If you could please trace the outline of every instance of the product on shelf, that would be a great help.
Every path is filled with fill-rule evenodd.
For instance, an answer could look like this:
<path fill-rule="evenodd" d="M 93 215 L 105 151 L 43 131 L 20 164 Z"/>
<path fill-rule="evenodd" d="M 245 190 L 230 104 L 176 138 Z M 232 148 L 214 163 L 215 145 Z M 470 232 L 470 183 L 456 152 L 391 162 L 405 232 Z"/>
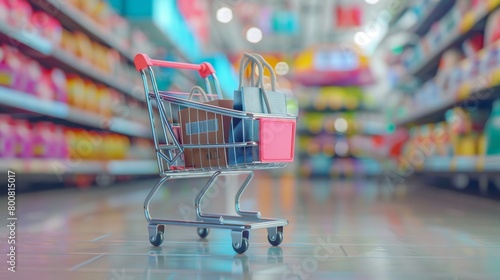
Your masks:
<path fill-rule="evenodd" d="M 0 85 L 6 86 L 15 89 L 22 89 L 23 83 L 23 76 L 20 72 L 21 67 L 23 58 L 19 51 L 9 46 L 1 45 L 0 48 Z"/>
<path fill-rule="evenodd" d="M 481 33 L 476 33 L 465 41 L 463 44 L 463 50 L 466 56 L 468 57 L 472 57 L 476 55 L 484 46 L 484 35 Z"/>
<path fill-rule="evenodd" d="M 472 123 L 469 112 L 465 111 L 464 108 L 456 107 L 446 112 L 446 120 L 448 124 L 448 129 L 449 127 L 451 135 L 461 135 L 469 133 L 472 131 Z"/>
<path fill-rule="evenodd" d="M 151 140 L 145 139 L 133 139 L 130 146 L 130 150 L 128 156 L 128 158 L 133 159 L 143 160 L 150 159 L 154 158 L 154 144 Z"/>
<path fill-rule="evenodd" d="M 19 71 L 19 75 L 22 79 L 21 85 L 17 89 L 24 92 L 41 96 L 47 94 L 40 85 L 40 80 L 42 80 L 42 68 L 38 62 L 21 55 L 18 58 L 21 64 L 22 64 L 17 71 Z"/>
<path fill-rule="evenodd" d="M 112 74 L 115 78 L 128 81 L 136 78 L 135 71 L 133 77 L 127 69 L 134 69 L 123 61 L 118 51 L 91 40 L 88 35 L 80 31 L 69 31 L 63 28 L 59 20 L 53 16 L 41 11 L 34 11 L 29 2 L 25 0 L 0 0 L 0 22 L 9 26 L 21 32 L 25 32 L 27 36 L 37 36 L 45 39 L 52 43 L 55 48 L 54 52 L 64 51 L 75 56 L 80 61 L 77 63 L 89 64 L 94 68 L 108 74 Z M 128 48 L 128 25 L 127 21 L 112 11 L 104 1 L 97 1 L 95 5 L 88 3 L 93 1 L 82 1 L 77 6 L 97 22 L 100 22 L 99 27 L 109 32 L 111 37 L 119 35 L 121 39 L 120 43 L 124 48 Z M 153 53 L 156 51 L 153 45 L 149 53 Z M 147 41 L 146 37 L 142 42 Z M 60 46 L 60 50 L 56 48 Z"/>
<path fill-rule="evenodd" d="M 442 55 L 439 66 L 439 71 L 449 71 L 456 67 L 459 63 L 464 57 L 463 53 L 458 49 L 450 49 L 446 51 Z"/>
<path fill-rule="evenodd" d="M 134 29 L 131 34 L 131 49 L 132 53 L 145 53 L 147 54 L 154 53 L 156 48 L 155 47 L 148 39 L 146 35 L 140 30 L 138 29 Z"/>
<path fill-rule="evenodd" d="M 94 54 L 93 45 L 92 46 L 93 43 L 87 35 L 80 31 L 76 31 L 75 33 L 74 31 L 73 37 L 76 42 L 76 52 L 74 53 L 76 57 L 88 63 L 95 62 L 92 58 Z"/>
<path fill-rule="evenodd" d="M 33 157 L 34 147 L 34 142 L 33 137 L 32 128 L 29 122 L 26 120 L 15 119 L 14 122 L 14 131 L 16 142 L 16 157 L 21 158 L 29 158 Z"/>
<path fill-rule="evenodd" d="M 435 124 L 433 129 L 431 133 L 431 139 L 432 143 L 435 143 L 435 154 L 439 156 L 451 156 L 452 154 L 452 147 L 451 147 L 449 131 L 446 122 L 440 122 L 436 124 Z"/>
<path fill-rule="evenodd" d="M 65 132 L 65 138 L 68 144 L 70 158 L 74 159 L 93 160 L 120 160 L 128 158 L 128 152 L 130 149 L 130 139 L 125 136 L 112 133 L 108 133 L 93 131 L 89 131 L 81 129 L 68 128 Z"/>
<path fill-rule="evenodd" d="M 500 10 L 496 10 L 489 15 L 485 29 L 485 45 L 489 45 L 492 44 L 500 39 L 500 30 L 498 27 L 500 24 Z"/>
<path fill-rule="evenodd" d="M 121 78 L 128 81 L 135 79 L 136 75 L 132 76 L 123 69 L 132 69 L 132 67 L 124 62 L 117 51 L 113 49 L 91 40 L 87 35 L 80 31 L 72 32 L 63 29 L 60 46 L 62 50 L 67 52 L 75 56 L 82 63 L 91 65 L 95 69 L 114 76 L 114 78 Z"/>
<path fill-rule="evenodd" d="M 46 13 L 40 11 L 36 11 L 31 17 L 31 22 L 36 30 L 37 34 L 53 43 L 55 45 L 59 45 L 61 41 L 62 37 L 62 32 L 63 28 L 61 24 L 58 20 L 51 16 Z"/>
<path fill-rule="evenodd" d="M 68 87 L 66 74 L 61 70 L 56 68 L 52 68 L 54 69 L 46 70 L 45 75 L 48 77 L 51 82 L 52 89 L 51 87 L 51 89 L 54 94 L 54 100 L 65 103 L 69 102 L 68 101 Z"/>
<path fill-rule="evenodd" d="M 0 22 L 7 23 L 9 19 L 9 12 L 7 2 L 7 0 L 0 0 Z"/>
<path fill-rule="evenodd" d="M 61 39 L 60 45 L 61 49 L 62 50 L 68 53 L 74 54 L 77 53 L 78 46 L 74 36 L 71 32 L 65 29 L 63 29 Z"/>
<path fill-rule="evenodd" d="M 111 107 L 111 103 L 112 97 L 115 93 L 111 92 L 114 91 L 110 89 L 107 87 L 103 86 L 99 86 L 98 85 L 96 94 L 97 98 L 96 107 L 97 105 L 97 111 L 104 117 L 110 117 L 112 116 Z"/>
<path fill-rule="evenodd" d="M 8 115 L 0 115 L 0 158 L 12 158 L 16 156 L 16 136 L 13 132 L 14 128 L 13 126 L 13 122 L 12 118 Z"/>
<path fill-rule="evenodd" d="M 79 107 L 83 106 L 85 103 L 85 92 L 86 90 L 84 81 L 80 76 L 72 74 L 69 74 L 67 79 L 68 91 L 68 103 L 70 106 Z"/>
<path fill-rule="evenodd" d="M 481 133 L 478 138 L 478 154 L 484 156 L 486 154 L 487 142 L 485 133 Z"/>
<path fill-rule="evenodd" d="M 90 158 L 90 153 L 89 149 L 92 147 L 87 142 L 83 142 L 81 135 L 81 130 L 73 128 L 65 127 L 64 132 L 65 137 L 68 147 L 68 154 L 70 159 L 77 159 L 81 160 Z"/>
<path fill-rule="evenodd" d="M 403 53 L 403 65 L 405 65 L 407 69 L 413 69 L 419 65 L 438 50 L 442 48 L 446 43 L 452 34 L 459 32 L 459 28 L 462 23 L 462 19 L 465 13 L 470 10 L 464 9 L 459 3 L 454 6 L 438 21 L 432 25 L 428 33 L 424 35 L 414 47 L 406 49 Z M 429 4 L 428 6 L 433 6 Z"/>
<path fill-rule="evenodd" d="M 28 28 L 30 24 L 30 20 L 33 13 L 32 7 L 27 1 L 23 0 L 8 0 L 6 1 L 9 14 L 8 21 L 7 23 L 12 27 L 24 31 Z"/>
<path fill-rule="evenodd" d="M 455 138 L 454 153 L 457 156 L 473 156 L 478 154 L 477 145 L 477 137 L 473 132 L 472 134 L 460 135 Z"/>
<path fill-rule="evenodd" d="M 56 157 L 56 143 L 54 137 L 53 128 L 54 124 L 47 122 L 40 122 L 33 125 L 33 143 L 34 141 L 33 156 L 36 157 L 47 158 Z"/>
<path fill-rule="evenodd" d="M 86 110 L 90 112 L 96 112 L 98 108 L 99 103 L 97 102 L 98 98 L 98 92 L 96 84 L 89 80 L 84 81 L 85 86 L 84 97 L 83 103 L 81 107 L 85 110 Z"/>
<path fill-rule="evenodd" d="M 6 45 L 0 45 L 0 85 L 4 86 L 29 94 L 36 96 L 39 100 L 54 100 L 62 102 L 66 102 L 67 98 L 66 78 L 64 72 L 58 69 L 44 69 L 39 62 L 25 56 L 18 50 Z"/>
<path fill-rule="evenodd" d="M 114 134 L 105 135 L 102 147 L 105 158 L 109 160 L 118 160 L 127 158 L 128 154 L 128 151 L 130 147 L 130 141 L 128 137 L 120 135 Z"/>
<path fill-rule="evenodd" d="M 500 155 L 500 147 L 499 143 L 500 139 L 500 99 L 498 99 L 494 102 L 492 111 L 490 116 L 485 127 L 486 155 Z"/>
<path fill-rule="evenodd" d="M 129 42 L 130 26 L 127 20 L 115 13 L 113 13 L 106 19 L 108 19 L 110 23 L 109 25 L 111 29 L 111 33 L 121 39 L 124 44 L 129 45 Z M 155 52 L 154 51 L 150 53 L 152 54 Z M 154 49 L 154 45 L 153 48 Z"/>
<path fill-rule="evenodd" d="M 419 150 L 425 154 L 425 157 L 440 156 L 448 157 L 463 156 L 476 156 L 488 154 L 487 149 L 490 137 L 499 137 L 499 135 L 488 136 L 490 120 L 485 128 L 483 125 L 485 121 L 484 111 L 478 110 L 471 112 L 467 112 L 462 108 L 457 107 L 446 112 L 446 121 L 434 124 L 429 124 L 413 127 L 410 131 L 410 138 L 406 143 L 404 149 L 404 155 L 410 157 L 414 152 Z M 500 132 L 499 128 L 497 132 Z"/>

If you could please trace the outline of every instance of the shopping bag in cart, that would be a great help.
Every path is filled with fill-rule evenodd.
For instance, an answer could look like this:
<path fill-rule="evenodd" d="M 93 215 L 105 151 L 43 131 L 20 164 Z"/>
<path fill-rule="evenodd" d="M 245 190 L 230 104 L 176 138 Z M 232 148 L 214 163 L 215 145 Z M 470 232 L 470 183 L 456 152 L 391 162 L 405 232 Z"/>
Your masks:
<path fill-rule="evenodd" d="M 284 93 L 276 91 L 276 76 L 274 71 L 270 65 L 258 54 L 251 54 L 245 53 L 240 63 L 239 76 L 239 89 L 234 92 L 234 109 L 254 113 L 263 113 L 279 115 L 287 115 L 287 99 Z M 246 142 L 259 142 L 259 126 L 258 121 L 252 120 L 241 120 L 235 119 L 231 128 L 229 143 Z M 258 160 L 259 151 L 257 146 L 251 147 L 229 149 L 229 164 L 251 163 L 253 161 Z M 268 69 L 271 74 L 271 90 L 265 90 L 263 80 L 264 68 Z M 244 72 L 250 65 L 251 73 L 250 86 L 243 86 Z M 255 65 L 259 71 L 257 75 L 257 86 L 253 82 Z"/>
<path fill-rule="evenodd" d="M 276 76 L 272 67 L 259 54 L 251 54 L 245 53 L 240 63 L 239 76 L 239 89 L 234 92 L 234 109 L 250 112 L 259 113 L 270 113 L 280 115 L 286 115 L 286 94 L 276 91 Z M 271 74 L 271 90 L 265 90 L 263 81 L 264 75 L 264 68 L 268 69 Z M 244 74 L 248 66 L 251 66 L 251 81 L 250 86 L 243 86 Z M 259 72 L 257 75 L 257 85 L 254 84 L 254 71 L 256 65 Z"/>
<path fill-rule="evenodd" d="M 179 111 L 179 122 L 181 127 L 182 143 L 185 144 L 203 145 L 210 144 L 222 144 L 227 143 L 231 122 L 230 117 L 217 114 L 194 108 L 187 108 Z M 225 148 L 185 148 L 184 153 L 184 160 L 186 168 L 211 168 L 225 166 L 227 165 L 227 153 Z M 194 87 L 191 91 L 189 99 L 191 99 L 195 91 L 198 91 L 203 98 L 205 104 L 217 106 L 229 109 L 233 109 L 233 100 L 214 100 L 210 101 L 205 92 L 199 87 Z"/>

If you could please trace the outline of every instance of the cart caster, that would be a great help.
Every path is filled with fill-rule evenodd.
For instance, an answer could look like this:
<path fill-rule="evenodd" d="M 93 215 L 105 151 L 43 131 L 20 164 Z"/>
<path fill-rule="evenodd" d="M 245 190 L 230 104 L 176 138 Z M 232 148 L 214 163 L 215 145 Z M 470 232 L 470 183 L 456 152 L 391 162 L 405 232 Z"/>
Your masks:
<path fill-rule="evenodd" d="M 158 231 L 156 235 L 157 236 L 150 236 L 150 241 L 153 246 L 157 247 L 161 245 L 163 243 L 164 239 L 164 233 L 160 231 Z"/>
<path fill-rule="evenodd" d="M 242 254 L 246 252 L 249 246 L 249 242 L 247 238 L 243 237 L 241 240 L 241 243 L 237 242 L 232 244 L 232 246 L 235 252 L 239 254 Z"/>
<path fill-rule="evenodd" d="M 278 231 L 275 235 L 271 236 L 268 235 L 268 239 L 269 243 L 273 246 L 277 246 L 281 244 L 283 240 L 283 233 Z"/>
<path fill-rule="evenodd" d="M 208 228 L 197 228 L 197 232 L 200 238 L 206 238 L 210 232 L 210 229 Z"/>

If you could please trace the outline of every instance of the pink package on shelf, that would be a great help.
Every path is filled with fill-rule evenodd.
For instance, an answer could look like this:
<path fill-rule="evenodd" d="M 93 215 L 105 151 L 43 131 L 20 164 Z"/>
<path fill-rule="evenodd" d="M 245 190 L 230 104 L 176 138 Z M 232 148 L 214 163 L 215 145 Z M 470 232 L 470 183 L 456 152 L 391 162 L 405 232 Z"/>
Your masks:
<path fill-rule="evenodd" d="M 26 30 L 28 24 L 33 13 L 32 6 L 25 0 L 8 0 L 6 1 L 9 14 L 8 19 L 8 23 L 11 27 L 18 28 L 23 29 L 21 30 Z"/>
<path fill-rule="evenodd" d="M 56 68 L 49 70 L 47 75 L 50 79 L 52 90 L 54 94 L 54 100 L 65 103 L 67 103 L 68 99 L 67 92 L 68 91 L 67 80 L 65 73 L 61 70 Z"/>
<path fill-rule="evenodd" d="M 49 71 L 44 71 L 41 75 L 40 79 L 37 82 L 35 90 L 35 95 L 41 100 L 54 100 L 55 98 L 55 93 L 53 85 L 51 76 Z"/>
<path fill-rule="evenodd" d="M 16 90 L 31 94 L 35 94 L 38 81 L 40 78 L 42 69 L 39 63 L 25 56 L 17 49 L 7 46 L 3 46 L 0 52 L 0 63 L 2 78 L 0 85 L 4 85 Z"/>
<path fill-rule="evenodd" d="M 6 1 L 8 0 L 0 0 L 0 22 L 4 23 L 8 22 L 9 18 L 9 14 L 7 2 Z"/>
<path fill-rule="evenodd" d="M 16 156 L 20 158 L 32 158 L 33 156 L 34 143 L 33 139 L 33 135 L 30 123 L 26 120 L 14 120 L 14 124 L 16 151 Z"/>
<path fill-rule="evenodd" d="M 63 127 L 59 126 L 54 126 L 53 129 L 54 142 L 56 147 L 55 150 L 54 158 L 61 158 L 59 159 L 69 158 L 69 146 L 65 136 L 64 129 Z"/>
<path fill-rule="evenodd" d="M 46 13 L 40 11 L 36 11 L 31 17 L 31 23 L 36 30 L 39 36 L 49 40 L 56 45 L 57 45 L 61 42 L 63 29 L 61 24 L 58 20 L 51 16 Z"/>
<path fill-rule="evenodd" d="M 15 88 L 18 83 L 18 74 L 17 69 L 19 68 L 20 64 L 19 60 L 15 59 L 9 58 L 9 54 L 11 53 L 12 48 L 5 45 L 1 45 L 0 48 L 0 86 L 4 86 L 12 88 Z"/>
<path fill-rule="evenodd" d="M 55 131 L 55 126 L 53 123 L 45 122 L 41 122 L 34 125 L 33 132 L 33 138 L 34 145 L 33 152 L 35 157 L 48 158 L 58 158 L 58 147 L 54 133 Z"/>
<path fill-rule="evenodd" d="M 29 58 L 24 58 L 23 64 L 26 67 L 21 67 L 27 70 L 21 70 L 25 75 L 20 75 L 21 79 L 20 78 L 19 90 L 30 94 L 38 95 L 41 80 L 43 79 L 43 69 L 39 63 Z"/>
<path fill-rule="evenodd" d="M 15 141 L 16 141 L 15 135 L 12 132 L 13 128 L 12 123 L 12 118 L 7 115 L 0 115 L 0 157 L 5 158 L 11 158 L 15 157 L 16 153 Z"/>

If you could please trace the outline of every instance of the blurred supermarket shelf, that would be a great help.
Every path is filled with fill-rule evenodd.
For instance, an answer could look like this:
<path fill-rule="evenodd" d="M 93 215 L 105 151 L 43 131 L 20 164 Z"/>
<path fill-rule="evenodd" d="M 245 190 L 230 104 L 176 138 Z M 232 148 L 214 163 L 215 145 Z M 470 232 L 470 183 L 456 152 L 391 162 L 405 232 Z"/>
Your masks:
<path fill-rule="evenodd" d="M 454 173 L 490 173 L 498 175 L 500 171 L 500 156 L 457 156 L 453 157 L 441 156 L 432 156 L 434 157 L 427 158 L 420 172 Z"/>
<path fill-rule="evenodd" d="M 71 4 L 64 1 L 52 0 L 30 0 L 30 2 L 46 12 L 60 20 L 63 25 L 70 28 L 81 30 L 92 38 L 116 50 L 127 59 L 132 62 L 135 55 L 128 49 L 126 41 L 123 41 L 114 34 L 108 31 L 103 30 L 103 27 L 98 25 L 94 20 L 84 13 L 80 11 Z"/>
<path fill-rule="evenodd" d="M 146 175 L 155 174 L 158 172 L 156 160 L 120 160 L 104 161 L 92 160 L 70 159 L 5 159 L 0 159 L 0 171 L 12 170 L 22 174 L 52 174 L 60 177 L 66 174 L 99 174 L 122 175 Z"/>
<path fill-rule="evenodd" d="M 176 56 L 183 62 L 190 62 L 186 55 L 182 52 L 174 41 L 159 27 L 157 23 L 149 21 L 136 20 L 132 18 L 128 20 L 134 25 L 138 27 L 146 33 L 148 37 L 155 41 L 159 45 L 166 47 L 174 51 Z"/>
<path fill-rule="evenodd" d="M 402 78 L 400 84 L 404 84 L 413 79 L 410 77 L 421 77 L 437 66 L 443 53 L 452 47 L 460 44 L 468 38 L 472 34 L 476 28 L 484 24 L 485 20 L 489 14 L 500 6 L 500 1 L 490 1 L 491 3 L 486 10 L 484 7 L 469 11 L 464 17 L 454 32 L 448 35 L 441 45 L 437 47 L 429 54 L 425 55 L 425 59 L 423 59 L 415 66 L 409 69 L 408 74 Z"/>
<path fill-rule="evenodd" d="M 155 22 L 135 20 L 133 19 L 128 19 L 132 24 L 137 27 L 144 31 L 150 39 L 151 38 L 158 45 L 167 48 L 172 51 L 177 59 L 181 62 L 185 62 L 192 63 L 192 62 L 177 45 Z M 174 80 L 179 78 L 186 82 L 192 85 L 196 84 L 196 72 L 183 70 L 180 69 L 175 71 L 176 78 Z"/>
<path fill-rule="evenodd" d="M 403 126 L 411 123 L 415 123 L 438 114 L 440 114 L 457 104 L 454 96 L 450 95 L 445 99 L 443 99 L 439 102 L 432 105 L 428 106 L 424 109 L 411 113 L 405 117 L 395 118 L 394 122 L 396 126 Z"/>
<path fill-rule="evenodd" d="M 447 11 L 453 6 L 455 0 L 437 0 L 429 4 L 420 4 L 423 5 L 427 5 L 426 12 L 423 16 L 409 31 L 415 33 L 419 35 L 423 35 L 431 28 L 432 24 L 444 16 Z"/>
<path fill-rule="evenodd" d="M 151 137 L 151 132 L 148 126 L 133 122 L 122 118 L 114 117 L 108 118 L 91 112 L 87 112 L 79 109 L 73 108 L 64 103 L 53 101 L 49 101 L 41 100 L 35 96 L 0 86 L 0 104 L 19 109 L 47 116 L 65 120 L 74 123 L 92 127 L 98 129 L 104 129 L 131 136 L 149 138 Z"/>
<path fill-rule="evenodd" d="M 136 87 L 122 77 L 114 77 L 110 74 L 105 73 L 100 70 L 95 68 L 85 61 L 81 60 L 66 52 L 54 46 L 48 41 L 35 35 L 35 34 L 24 31 L 19 32 L 13 28 L 3 24 L 0 24 L 0 33 L 20 43 L 33 51 L 27 53 L 37 52 L 38 54 L 33 55 L 35 59 L 50 60 L 50 63 L 57 65 L 58 67 L 67 69 L 83 75 L 95 81 L 116 89 L 140 101 L 144 101 L 144 94 L 139 94 L 143 92 L 135 89 L 142 89 L 142 87 Z"/>
<path fill-rule="evenodd" d="M 353 124 L 353 127 L 344 132 L 340 132 L 336 131 L 334 127 L 327 128 L 323 124 L 318 131 L 318 128 L 302 126 L 298 127 L 298 134 L 301 135 L 311 136 L 320 135 L 353 135 L 351 134 L 360 135 L 384 135 L 392 133 L 394 129 L 390 127 L 394 125 L 378 122 L 361 122 L 357 121 Z"/>
<path fill-rule="evenodd" d="M 116 89 L 123 93 L 136 99 L 141 101 L 145 101 L 144 96 L 141 91 L 137 90 L 143 87 L 132 85 L 130 81 L 126 80 L 122 77 L 115 77 L 110 74 L 105 73 L 93 67 L 89 64 L 84 61 L 81 61 L 72 55 L 58 48 L 54 47 L 52 57 L 56 59 L 63 67 L 69 68 L 94 80 Z"/>
<path fill-rule="evenodd" d="M 301 175 L 305 177 L 316 177 L 355 176 L 378 176 L 382 175 L 387 171 L 394 170 L 394 165 L 393 161 L 385 160 L 387 161 L 380 161 L 371 159 L 353 158 L 330 158 L 326 156 L 318 155 L 313 157 L 301 164 L 300 171 Z"/>
<path fill-rule="evenodd" d="M 397 117 L 393 120 L 396 126 L 401 126 L 413 123 L 421 123 L 438 116 L 442 116 L 446 110 L 472 99 L 477 99 L 476 101 L 493 99 L 500 96 L 498 93 L 498 88 L 500 85 L 500 68 L 485 75 L 480 75 L 461 84 L 456 91 L 444 93 L 436 100 L 440 100 L 432 104 L 425 104 L 425 108 L 421 109 L 417 109 L 413 112 L 403 117 Z"/>
<path fill-rule="evenodd" d="M 399 7 L 395 13 L 391 18 L 390 23 L 389 21 L 389 26 L 395 26 L 398 21 L 406 14 L 410 7 L 410 5 L 409 3 L 405 3 L 402 1 L 401 0 Z M 408 2 L 407 0 L 406 2 Z"/>

